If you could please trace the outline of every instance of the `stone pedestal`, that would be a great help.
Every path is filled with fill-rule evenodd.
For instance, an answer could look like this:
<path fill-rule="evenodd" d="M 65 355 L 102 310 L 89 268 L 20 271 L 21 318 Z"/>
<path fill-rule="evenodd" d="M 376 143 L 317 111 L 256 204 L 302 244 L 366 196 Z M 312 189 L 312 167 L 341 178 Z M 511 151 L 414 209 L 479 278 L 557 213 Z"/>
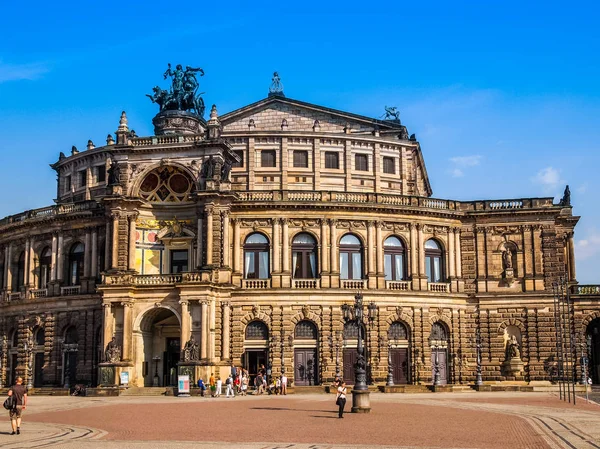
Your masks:
<path fill-rule="evenodd" d="M 356 390 L 352 390 L 352 402 L 351 413 L 370 413 L 371 409 L 370 404 L 370 392 L 367 390 L 362 390 L 358 391 Z"/>
<path fill-rule="evenodd" d="M 523 362 L 517 358 L 512 358 L 502 363 L 502 371 L 504 376 L 510 377 L 514 377 L 519 376 L 522 374 L 524 366 Z"/>
<path fill-rule="evenodd" d="M 153 123 L 155 131 L 155 135 L 158 136 L 169 134 L 200 134 L 204 133 L 206 122 L 198 115 L 190 112 L 174 110 L 169 110 L 165 111 L 162 111 L 153 118 Z"/>
<path fill-rule="evenodd" d="M 118 362 L 114 363 L 110 362 L 104 362 L 99 364 L 99 386 L 106 387 L 115 387 L 120 385 L 120 377 L 121 373 L 126 371 L 129 372 L 129 385 L 133 385 L 133 365 L 128 362 Z"/>

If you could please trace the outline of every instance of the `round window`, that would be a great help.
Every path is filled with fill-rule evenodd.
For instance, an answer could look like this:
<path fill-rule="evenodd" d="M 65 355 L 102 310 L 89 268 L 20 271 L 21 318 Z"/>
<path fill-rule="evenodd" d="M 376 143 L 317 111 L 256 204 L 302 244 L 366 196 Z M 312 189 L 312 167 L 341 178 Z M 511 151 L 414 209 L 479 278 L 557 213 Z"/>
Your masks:
<path fill-rule="evenodd" d="M 189 183 L 186 177 L 181 174 L 177 173 L 170 177 L 169 184 L 172 191 L 176 193 L 181 194 L 187 192 L 189 188 Z"/>
<path fill-rule="evenodd" d="M 153 173 L 151 173 L 146 176 L 140 187 L 141 192 L 150 193 L 156 189 L 159 183 L 159 179 L 157 175 Z"/>

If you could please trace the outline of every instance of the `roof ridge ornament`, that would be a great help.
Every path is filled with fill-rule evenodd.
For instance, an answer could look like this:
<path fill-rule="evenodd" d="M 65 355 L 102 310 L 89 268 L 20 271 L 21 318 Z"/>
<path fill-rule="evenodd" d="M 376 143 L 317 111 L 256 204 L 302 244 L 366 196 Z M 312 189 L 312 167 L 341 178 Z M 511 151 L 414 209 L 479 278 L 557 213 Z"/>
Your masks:
<path fill-rule="evenodd" d="M 278 96 L 285 97 L 283 84 L 281 82 L 278 72 L 274 72 L 271 85 L 270 84 L 269 91 L 269 97 Z"/>
<path fill-rule="evenodd" d="M 146 94 L 152 102 L 158 104 L 161 112 L 166 111 L 191 111 L 200 117 L 203 117 L 205 110 L 204 101 L 201 96 L 205 92 L 198 92 L 199 83 L 195 75 L 204 76 L 204 72 L 202 68 L 195 68 L 187 65 L 184 70 L 181 64 L 177 64 L 174 70 L 169 62 L 168 68 L 163 74 L 164 80 L 171 76 L 171 86 L 169 90 L 164 90 L 157 86 L 153 87 L 153 95 Z"/>
<path fill-rule="evenodd" d="M 386 105 L 385 107 L 384 105 L 385 113 L 381 116 L 384 120 L 389 121 L 394 121 L 392 122 L 400 123 L 400 111 L 399 113 L 397 106 L 389 107 Z"/>

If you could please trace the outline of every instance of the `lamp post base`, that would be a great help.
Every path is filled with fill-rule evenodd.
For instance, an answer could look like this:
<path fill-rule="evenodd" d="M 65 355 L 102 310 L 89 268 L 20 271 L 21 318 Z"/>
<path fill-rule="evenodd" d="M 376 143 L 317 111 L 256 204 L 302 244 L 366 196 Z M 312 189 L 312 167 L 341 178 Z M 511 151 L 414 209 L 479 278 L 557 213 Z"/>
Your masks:
<path fill-rule="evenodd" d="M 371 409 L 370 402 L 370 392 L 367 390 L 352 390 L 352 401 L 353 399 L 351 410 L 352 413 L 370 413 Z"/>

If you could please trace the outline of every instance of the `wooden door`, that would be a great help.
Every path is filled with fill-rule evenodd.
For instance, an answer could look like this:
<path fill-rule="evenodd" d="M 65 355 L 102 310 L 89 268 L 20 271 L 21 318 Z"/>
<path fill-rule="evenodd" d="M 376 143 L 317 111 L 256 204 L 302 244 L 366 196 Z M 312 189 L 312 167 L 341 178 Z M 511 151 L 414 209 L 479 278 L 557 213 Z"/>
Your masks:
<path fill-rule="evenodd" d="M 69 386 L 74 386 L 77 382 L 77 351 L 65 351 L 64 354 L 64 382 L 66 386 L 68 380 Z"/>
<path fill-rule="evenodd" d="M 352 386 L 355 382 L 355 371 L 354 366 L 357 360 L 357 353 L 356 349 L 352 348 L 344 348 L 343 353 L 343 381 Z"/>
<path fill-rule="evenodd" d="M 391 355 L 393 367 L 393 371 L 394 381 L 395 384 L 406 384 L 410 383 L 410 365 L 409 361 L 408 348 L 395 348 L 391 350 Z"/>
<path fill-rule="evenodd" d="M 43 376 L 44 356 L 44 352 L 35 353 L 34 370 L 34 387 L 41 387 L 43 384 Z"/>
<path fill-rule="evenodd" d="M 440 384 L 444 385 L 447 384 L 448 379 L 447 378 L 447 353 L 446 349 L 440 349 L 436 350 L 432 349 L 431 357 L 432 375 L 432 383 L 435 378 L 435 370 L 436 352 L 437 354 L 439 369 L 439 374 Z"/>
<path fill-rule="evenodd" d="M 317 348 L 296 348 L 294 351 L 294 384 L 300 386 L 305 386 L 318 385 Z"/>

